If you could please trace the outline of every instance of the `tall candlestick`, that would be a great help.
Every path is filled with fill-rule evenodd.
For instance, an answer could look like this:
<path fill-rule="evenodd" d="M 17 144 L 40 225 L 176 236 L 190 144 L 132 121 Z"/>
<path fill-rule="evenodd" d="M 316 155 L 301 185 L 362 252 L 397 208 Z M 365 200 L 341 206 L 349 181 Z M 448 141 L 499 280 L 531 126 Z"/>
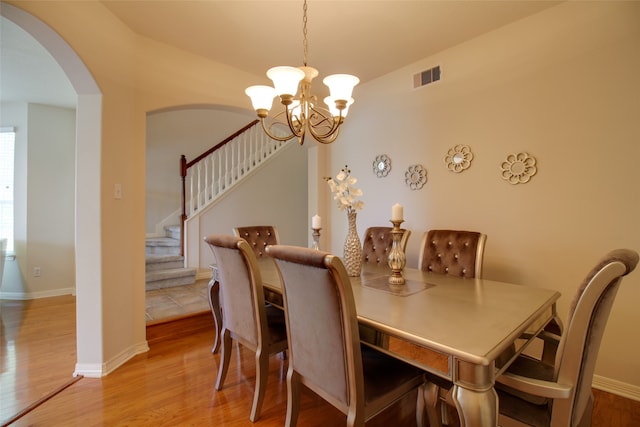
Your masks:
<path fill-rule="evenodd" d="M 319 246 L 320 232 L 321 228 L 312 228 L 312 240 L 313 238 L 311 249 L 319 250 Z"/>
<path fill-rule="evenodd" d="M 391 222 L 392 221 L 403 221 L 403 206 L 397 203 L 392 206 Z"/>
<path fill-rule="evenodd" d="M 392 237 L 392 247 L 388 257 L 388 264 L 392 272 L 391 276 L 389 277 L 388 282 L 391 285 L 405 285 L 405 280 L 403 274 L 403 270 L 406 264 L 406 257 L 401 246 L 401 240 L 404 232 L 399 228 L 403 220 L 393 220 L 392 218 L 393 227 L 391 231 Z"/>
<path fill-rule="evenodd" d="M 317 214 L 312 217 L 312 229 L 320 229 L 322 228 L 322 224 L 321 217 Z"/>

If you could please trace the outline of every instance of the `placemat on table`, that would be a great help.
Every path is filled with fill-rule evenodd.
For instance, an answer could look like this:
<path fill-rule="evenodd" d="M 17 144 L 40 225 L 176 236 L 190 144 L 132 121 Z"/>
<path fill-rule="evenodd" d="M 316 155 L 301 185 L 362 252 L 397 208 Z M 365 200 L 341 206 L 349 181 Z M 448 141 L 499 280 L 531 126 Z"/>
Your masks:
<path fill-rule="evenodd" d="M 360 285 L 364 287 L 382 291 L 395 295 L 402 296 L 406 296 L 414 294 L 434 286 L 435 285 L 417 281 L 405 279 L 405 283 L 402 285 L 389 285 L 388 280 L 389 276 L 381 276 L 368 280 Z"/>

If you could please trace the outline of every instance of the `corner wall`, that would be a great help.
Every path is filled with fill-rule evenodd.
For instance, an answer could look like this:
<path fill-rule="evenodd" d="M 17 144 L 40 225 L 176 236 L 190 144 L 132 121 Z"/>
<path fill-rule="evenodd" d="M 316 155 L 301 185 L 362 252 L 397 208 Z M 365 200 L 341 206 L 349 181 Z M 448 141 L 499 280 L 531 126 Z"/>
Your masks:
<path fill-rule="evenodd" d="M 393 203 L 404 204 L 405 224 L 413 232 L 408 245 L 408 266 L 416 267 L 422 234 L 431 228 L 455 228 L 481 231 L 488 235 L 485 257 L 485 278 L 556 289 L 562 293 L 558 309 L 563 318 L 581 280 L 604 253 L 614 248 L 627 247 L 640 251 L 640 200 L 637 196 L 640 172 L 636 164 L 640 156 L 640 84 L 640 2 L 567 2 L 425 59 L 356 88 L 356 101 L 338 141 L 331 146 L 329 167 L 320 174 L 333 176 L 347 163 L 364 191 L 365 209 L 358 214 L 360 234 L 369 226 L 388 224 Z M 640 341 L 631 338 L 640 319 L 637 303 L 640 299 L 640 271 L 636 271 L 624 279 L 607 326 L 596 369 L 597 386 L 640 400 Z M 501 178 L 500 165 L 510 153 L 526 152 L 537 159 L 537 173 L 527 184 L 511 185 Z M 447 171 L 444 160 L 448 150 L 458 144 L 468 145 L 475 156 L 469 169 L 458 174 Z M 347 228 L 346 216 L 331 203 L 330 209 L 332 251 L 341 255 Z M 428 180 L 423 189 L 411 191 L 405 183 L 405 170 L 416 163 L 426 167 Z M 442 80 L 414 90 L 411 75 L 437 65 L 442 66 Z M 377 154 L 387 154 L 392 160 L 392 170 L 386 178 L 377 178 L 372 171 L 372 162 Z"/>

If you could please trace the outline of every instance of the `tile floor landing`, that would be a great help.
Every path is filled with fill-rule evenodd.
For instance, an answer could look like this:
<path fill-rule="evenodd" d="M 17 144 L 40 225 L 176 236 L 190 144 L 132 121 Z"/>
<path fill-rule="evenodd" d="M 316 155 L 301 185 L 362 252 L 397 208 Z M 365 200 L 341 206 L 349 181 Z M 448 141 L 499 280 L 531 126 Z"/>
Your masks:
<path fill-rule="evenodd" d="M 147 291 L 146 292 L 146 322 L 151 323 L 185 315 L 206 311 L 210 311 L 208 300 L 208 285 L 209 279 L 199 280 L 192 284 Z"/>

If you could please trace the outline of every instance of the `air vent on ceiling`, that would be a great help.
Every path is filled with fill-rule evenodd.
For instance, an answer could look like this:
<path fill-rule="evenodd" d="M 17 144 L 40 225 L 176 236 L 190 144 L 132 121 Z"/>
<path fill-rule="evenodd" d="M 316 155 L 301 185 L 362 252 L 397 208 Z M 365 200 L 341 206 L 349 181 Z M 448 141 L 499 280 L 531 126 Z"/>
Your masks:
<path fill-rule="evenodd" d="M 415 89 L 433 82 L 440 80 L 440 66 L 437 66 L 430 69 L 414 74 L 413 79 L 413 88 Z"/>

